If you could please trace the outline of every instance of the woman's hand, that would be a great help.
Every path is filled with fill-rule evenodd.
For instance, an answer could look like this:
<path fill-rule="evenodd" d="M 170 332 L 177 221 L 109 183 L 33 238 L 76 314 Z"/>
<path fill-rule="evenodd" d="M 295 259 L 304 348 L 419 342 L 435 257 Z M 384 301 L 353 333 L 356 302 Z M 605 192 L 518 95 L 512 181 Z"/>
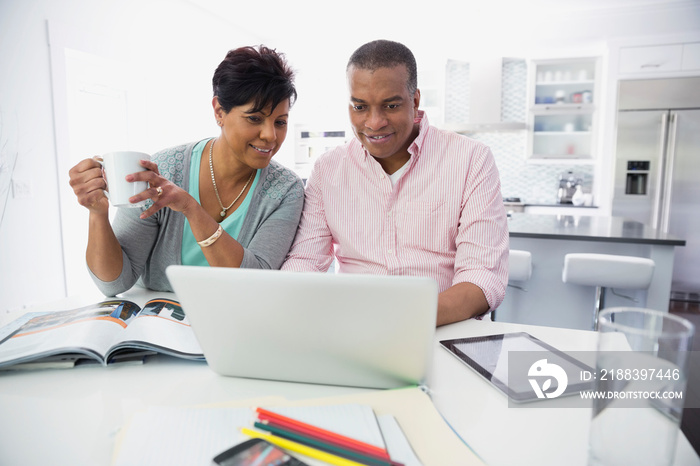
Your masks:
<path fill-rule="evenodd" d="M 92 213 L 103 214 L 107 214 L 109 209 L 109 202 L 104 193 L 106 187 L 106 183 L 103 176 L 101 164 L 92 158 L 88 158 L 83 160 L 69 170 L 69 182 L 78 199 L 79 204 L 85 207 Z"/>
<path fill-rule="evenodd" d="M 142 192 L 130 198 L 129 201 L 133 203 L 139 202 L 151 198 L 153 201 L 153 205 L 141 214 L 139 218 L 146 218 L 151 216 L 164 207 L 170 207 L 173 211 L 185 212 L 193 203 L 196 204 L 195 199 L 188 193 L 184 190 L 160 175 L 157 164 L 153 162 L 141 159 L 140 164 L 148 170 L 127 175 L 126 180 L 130 182 L 141 181 L 147 181 L 150 187 Z"/>

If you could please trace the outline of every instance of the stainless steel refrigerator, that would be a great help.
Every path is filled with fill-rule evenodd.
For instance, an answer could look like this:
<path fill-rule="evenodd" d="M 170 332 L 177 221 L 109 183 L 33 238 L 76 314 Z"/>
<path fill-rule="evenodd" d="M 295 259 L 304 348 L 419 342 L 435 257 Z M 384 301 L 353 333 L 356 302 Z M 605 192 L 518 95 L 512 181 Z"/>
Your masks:
<path fill-rule="evenodd" d="M 667 232 L 686 241 L 686 247 L 676 247 L 672 287 L 672 299 L 700 301 L 700 77 L 620 81 L 618 99 L 616 164 L 612 211 L 613 215 L 630 218 Z"/>

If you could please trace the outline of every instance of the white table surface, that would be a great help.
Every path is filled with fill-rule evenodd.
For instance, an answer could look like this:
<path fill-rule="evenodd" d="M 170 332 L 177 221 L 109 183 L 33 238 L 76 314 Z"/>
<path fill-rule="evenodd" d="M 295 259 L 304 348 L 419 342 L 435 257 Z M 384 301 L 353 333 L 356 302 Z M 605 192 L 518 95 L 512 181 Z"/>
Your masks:
<path fill-rule="evenodd" d="M 365 389 L 223 377 L 216 374 L 203 363 L 156 356 L 143 365 L 88 366 L 73 369 L 0 372 L 0 465 L 110 465 L 115 438 L 120 429 L 133 413 L 152 405 L 187 406 L 269 396 L 282 396 L 291 400 L 369 392 Z M 472 320 L 437 328 L 434 361 L 428 381 L 434 405 L 454 429 L 488 465 L 573 465 L 586 463 L 588 434 L 591 411 L 586 408 L 531 409 L 508 408 L 507 398 L 441 347 L 438 340 L 519 331 L 525 331 L 565 351 L 595 350 L 596 334 L 586 331 Z M 675 465 L 700 465 L 700 460 L 683 434 L 679 433 Z M 99 301 L 100 295 L 88 295 L 29 310 L 67 309 Z M 140 304 L 154 296 L 140 290 L 121 295 Z M 16 316 L 0 316 L 0 325 L 4 324 Z M 558 400 L 546 400 L 554 408 Z"/>
<path fill-rule="evenodd" d="M 585 465 L 587 461 L 588 431 L 592 412 L 591 408 L 561 408 L 567 399 L 551 399 L 544 402 L 549 408 L 509 408 L 508 399 L 486 381 L 436 343 L 433 368 L 429 383 L 433 402 L 448 422 L 488 465 Z M 595 332 L 589 331 L 472 320 L 438 328 L 435 340 L 524 331 L 564 351 L 592 351 L 596 349 L 597 337 Z M 700 460 L 684 435 L 679 430 L 675 465 L 700 465 Z"/>

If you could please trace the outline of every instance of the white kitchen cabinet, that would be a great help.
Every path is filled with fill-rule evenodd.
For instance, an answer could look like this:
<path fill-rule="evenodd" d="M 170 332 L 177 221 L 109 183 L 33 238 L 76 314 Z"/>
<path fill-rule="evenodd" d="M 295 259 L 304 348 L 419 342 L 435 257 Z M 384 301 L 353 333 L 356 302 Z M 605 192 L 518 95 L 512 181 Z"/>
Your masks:
<path fill-rule="evenodd" d="M 530 159 L 568 160 L 593 158 L 597 115 L 596 111 L 598 95 L 597 87 L 599 62 L 598 58 L 578 58 L 574 59 L 536 60 L 530 65 L 528 108 L 528 155 Z"/>
<path fill-rule="evenodd" d="M 688 43 L 683 46 L 682 70 L 700 70 L 700 42 L 695 43 Z"/>
<path fill-rule="evenodd" d="M 649 46 L 640 46 L 622 47 L 620 51 L 618 73 L 623 74 L 651 74 L 669 72 L 676 72 L 700 70 L 700 43 L 683 43 Z"/>
<path fill-rule="evenodd" d="M 672 44 L 670 45 L 649 46 L 635 47 L 625 47 L 620 50 L 619 73 L 636 73 L 659 72 L 680 70 L 682 62 L 683 48 L 683 44 Z"/>

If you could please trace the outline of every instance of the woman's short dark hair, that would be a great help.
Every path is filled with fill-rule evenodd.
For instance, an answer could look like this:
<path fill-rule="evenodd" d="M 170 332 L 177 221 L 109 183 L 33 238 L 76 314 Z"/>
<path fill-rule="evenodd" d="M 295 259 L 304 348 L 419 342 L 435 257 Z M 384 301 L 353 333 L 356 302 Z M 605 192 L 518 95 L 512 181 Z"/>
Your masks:
<path fill-rule="evenodd" d="M 408 47 L 400 43 L 387 40 L 376 40 L 365 44 L 358 48 L 351 56 L 346 67 L 346 72 L 352 65 L 359 69 L 374 71 L 379 68 L 390 68 L 395 66 L 404 65 L 408 73 L 407 89 L 412 96 L 417 91 L 417 67 L 415 57 Z"/>
<path fill-rule="evenodd" d="M 253 102 L 252 113 L 259 112 L 271 105 L 273 111 L 280 102 L 289 99 L 291 106 L 297 98 L 297 94 L 294 84 L 294 72 L 287 64 L 282 54 L 273 49 L 261 45 L 257 47 L 246 46 L 229 51 L 224 59 L 216 69 L 212 80 L 214 96 L 218 97 L 219 103 L 223 109 L 227 113 L 234 107 Z"/>

